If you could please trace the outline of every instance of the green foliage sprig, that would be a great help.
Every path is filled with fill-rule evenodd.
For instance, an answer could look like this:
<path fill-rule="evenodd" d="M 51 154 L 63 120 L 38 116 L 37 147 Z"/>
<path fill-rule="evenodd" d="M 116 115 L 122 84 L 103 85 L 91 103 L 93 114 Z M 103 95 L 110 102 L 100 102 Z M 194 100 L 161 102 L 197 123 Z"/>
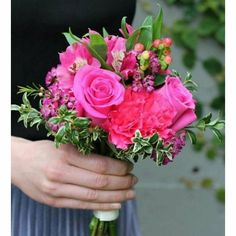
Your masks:
<path fill-rule="evenodd" d="M 136 162 L 141 159 L 142 160 L 148 158 L 155 160 L 156 164 L 160 166 L 161 165 L 163 164 L 163 161 L 165 157 L 170 158 L 168 159 L 172 160 L 172 145 L 170 144 L 166 145 L 163 141 L 158 135 L 157 133 L 156 133 L 149 137 L 142 137 L 142 136 L 139 130 L 137 130 L 135 134 L 135 136 L 132 140 L 133 144 L 126 150 L 124 150 L 116 151 L 116 157 L 120 159 L 124 159 L 127 158 L 132 161 Z"/>
<path fill-rule="evenodd" d="M 225 125 L 225 121 L 218 118 L 212 121 L 211 118 L 212 118 L 212 114 L 210 113 L 198 120 L 196 124 L 189 126 L 188 126 L 186 130 L 192 144 L 196 144 L 197 140 L 197 137 L 193 131 L 189 129 L 197 129 L 201 131 L 205 131 L 207 129 L 211 130 L 216 137 L 220 142 L 223 142 L 223 134 L 219 131 L 223 129 Z"/>
<path fill-rule="evenodd" d="M 29 99 L 28 101 L 28 96 L 33 94 L 34 89 L 31 91 L 29 87 L 24 88 L 22 87 L 21 86 L 22 91 L 29 90 L 29 94 L 27 92 L 24 92 L 23 96 L 22 97 L 22 102 L 21 106 L 13 104 L 12 106 L 11 104 L 11 110 L 14 111 L 18 111 L 20 115 L 18 122 L 22 121 L 26 129 L 28 126 L 32 127 L 36 124 L 36 128 L 39 129 L 39 126 L 45 124 L 45 122 L 40 112 L 31 106 Z"/>
<path fill-rule="evenodd" d="M 65 106 L 61 106 L 58 111 L 58 115 L 49 119 L 48 123 L 60 126 L 57 132 L 49 131 L 50 135 L 54 136 L 55 140 L 54 140 L 57 147 L 63 144 L 71 143 L 81 152 L 84 154 L 90 154 L 95 147 L 95 141 L 101 141 L 106 138 L 106 134 L 101 128 L 97 127 L 91 127 L 91 120 L 85 117 L 78 117 L 75 111 L 68 110 Z"/>

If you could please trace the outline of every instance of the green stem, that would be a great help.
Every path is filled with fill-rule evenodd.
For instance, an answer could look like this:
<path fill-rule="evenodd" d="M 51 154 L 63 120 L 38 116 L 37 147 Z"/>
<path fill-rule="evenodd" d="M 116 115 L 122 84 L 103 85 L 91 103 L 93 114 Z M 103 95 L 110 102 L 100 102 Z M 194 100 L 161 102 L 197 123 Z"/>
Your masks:
<path fill-rule="evenodd" d="M 95 217 L 93 217 L 91 221 L 89 226 L 90 232 L 90 236 L 96 236 L 98 226 L 99 220 Z"/>
<path fill-rule="evenodd" d="M 117 234 L 116 221 L 110 221 L 109 223 L 108 221 L 109 232 L 109 236 L 117 236 Z"/>
<path fill-rule="evenodd" d="M 108 229 L 109 222 L 105 222 L 104 231 L 104 236 L 108 236 L 107 235 L 109 236 L 108 232 L 109 234 Z"/>
<path fill-rule="evenodd" d="M 97 235 L 95 236 L 105 236 L 104 233 L 105 233 L 104 230 L 104 221 L 99 221 L 98 230 Z"/>

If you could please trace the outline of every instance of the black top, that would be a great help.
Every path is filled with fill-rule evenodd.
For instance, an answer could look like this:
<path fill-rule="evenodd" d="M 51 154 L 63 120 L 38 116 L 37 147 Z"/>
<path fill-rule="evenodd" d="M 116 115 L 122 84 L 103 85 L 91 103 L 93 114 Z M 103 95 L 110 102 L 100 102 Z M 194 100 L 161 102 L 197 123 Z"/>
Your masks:
<path fill-rule="evenodd" d="M 119 35 L 120 24 L 122 16 L 127 16 L 127 22 L 131 23 L 135 12 L 135 0 L 118 0 L 114 1 L 108 0 L 88 0 L 86 1 L 80 0 L 12 0 L 11 5 L 12 9 L 11 14 L 11 28 L 12 32 L 11 51 L 12 62 L 11 66 L 12 70 L 12 81 L 11 85 L 12 93 L 11 104 L 21 104 L 21 95 L 17 95 L 18 85 L 32 85 L 32 82 L 44 85 L 44 79 L 46 74 L 51 67 L 56 66 L 59 62 L 58 52 L 63 52 L 68 45 L 64 37 L 61 33 L 67 31 L 69 26 L 76 35 L 81 36 L 88 32 L 88 27 L 101 33 L 104 26 L 110 34 Z M 46 133 L 42 127 L 40 132 L 33 128 L 29 128 L 25 129 L 22 123 L 17 123 L 19 113 L 12 112 L 12 135 L 19 136 L 33 140 L 46 138 Z M 36 108 L 38 105 L 36 101 L 32 103 Z"/>

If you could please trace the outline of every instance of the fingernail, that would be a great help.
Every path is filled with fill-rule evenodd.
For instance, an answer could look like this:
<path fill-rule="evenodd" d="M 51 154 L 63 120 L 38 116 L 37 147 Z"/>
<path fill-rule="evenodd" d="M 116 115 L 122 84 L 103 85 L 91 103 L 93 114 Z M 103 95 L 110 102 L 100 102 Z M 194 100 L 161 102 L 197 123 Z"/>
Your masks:
<path fill-rule="evenodd" d="M 133 185 L 137 184 L 138 180 L 139 179 L 135 176 L 134 176 L 132 181 L 132 185 Z"/>
<path fill-rule="evenodd" d="M 127 196 L 128 199 L 134 198 L 135 197 L 135 193 L 132 189 L 131 191 L 128 191 L 126 196 Z"/>
<path fill-rule="evenodd" d="M 114 209 L 120 209 L 121 208 L 121 204 L 119 203 L 115 203 L 111 204 L 111 207 Z"/>

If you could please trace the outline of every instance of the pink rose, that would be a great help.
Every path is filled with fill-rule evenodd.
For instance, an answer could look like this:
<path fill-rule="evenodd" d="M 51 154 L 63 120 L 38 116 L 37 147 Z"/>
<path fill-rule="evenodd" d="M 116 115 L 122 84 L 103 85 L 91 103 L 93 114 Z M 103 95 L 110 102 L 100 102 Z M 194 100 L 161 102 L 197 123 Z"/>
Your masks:
<path fill-rule="evenodd" d="M 168 98 L 169 102 L 173 105 L 177 112 L 174 119 L 171 127 L 169 127 L 175 131 L 181 130 L 196 120 L 196 115 L 194 111 L 195 109 L 195 102 L 192 95 L 188 89 L 184 87 L 184 86 L 181 81 L 178 77 L 173 77 L 169 76 L 166 80 L 165 84 L 162 88 L 158 90 L 158 93 Z"/>
<path fill-rule="evenodd" d="M 110 71 L 94 67 L 87 65 L 82 68 L 76 73 L 74 81 L 73 90 L 75 96 L 80 105 L 82 106 L 86 113 L 86 116 L 92 118 L 95 124 L 101 124 L 107 117 L 108 113 L 114 105 L 119 105 L 123 101 L 124 97 L 125 90 L 123 85 L 119 82 L 121 78 L 116 74 Z"/>
<path fill-rule="evenodd" d="M 158 132 L 160 136 L 164 138 L 168 135 L 169 138 L 170 132 L 167 134 L 168 127 L 172 124 L 175 114 L 175 110 L 165 97 L 155 92 L 150 93 L 146 91 L 134 92 L 130 87 L 126 89 L 124 101 L 119 105 L 113 108 L 111 112 L 109 113 L 108 118 L 104 124 L 104 128 L 108 133 L 109 142 L 113 143 L 118 148 L 123 149 L 127 149 L 130 144 L 132 144 L 132 139 L 135 135 L 135 130 L 140 130 L 141 134 L 146 137 Z M 176 134 L 173 131 L 171 134 L 172 135 Z"/>

